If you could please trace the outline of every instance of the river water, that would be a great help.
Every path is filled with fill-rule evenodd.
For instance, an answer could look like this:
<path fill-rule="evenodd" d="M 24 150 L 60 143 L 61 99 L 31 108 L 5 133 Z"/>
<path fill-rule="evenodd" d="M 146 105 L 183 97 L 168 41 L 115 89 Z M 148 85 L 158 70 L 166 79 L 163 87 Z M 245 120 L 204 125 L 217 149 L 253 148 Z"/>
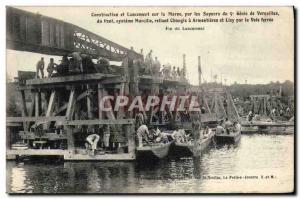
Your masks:
<path fill-rule="evenodd" d="M 293 190 L 294 174 L 294 139 L 293 135 L 287 135 L 283 136 L 279 135 L 274 136 L 270 135 L 242 135 L 241 142 L 237 145 L 213 146 L 199 158 L 187 158 L 175 160 L 170 159 L 161 161 L 154 164 L 147 164 L 132 162 L 67 162 L 55 161 L 23 162 L 7 161 L 7 191 L 11 193 L 205 193 L 266 192 L 289 192 Z"/>

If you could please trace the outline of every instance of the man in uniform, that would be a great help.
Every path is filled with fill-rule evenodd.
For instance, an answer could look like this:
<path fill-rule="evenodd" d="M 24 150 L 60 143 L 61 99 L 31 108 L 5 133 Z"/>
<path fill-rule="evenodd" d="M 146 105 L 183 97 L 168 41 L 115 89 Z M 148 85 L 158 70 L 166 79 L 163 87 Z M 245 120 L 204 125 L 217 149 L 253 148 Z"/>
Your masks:
<path fill-rule="evenodd" d="M 50 63 L 49 63 L 47 68 L 48 76 L 49 77 L 51 77 L 54 71 L 54 70 L 58 70 L 56 68 L 57 64 L 55 62 L 54 64 L 54 59 L 52 58 L 50 58 Z"/>
<path fill-rule="evenodd" d="M 41 77 L 44 78 L 44 65 L 45 65 L 44 61 L 44 57 L 41 57 L 41 61 L 40 59 L 36 65 L 36 77 L 39 78 L 39 72 L 41 72 Z"/>
<path fill-rule="evenodd" d="M 253 118 L 253 114 L 251 110 L 248 114 L 247 119 L 247 121 L 251 122 Z"/>
<path fill-rule="evenodd" d="M 153 64 L 153 71 L 155 72 L 153 72 L 155 76 L 158 76 L 160 71 L 161 65 L 161 64 L 158 59 L 156 56 Z"/>
<path fill-rule="evenodd" d="M 100 140 L 100 136 L 97 134 L 92 134 L 88 136 L 87 135 L 86 142 L 87 140 L 86 147 L 87 149 L 91 149 L 93 154 L 95 154 L 95 151 L 97 148 L 98 141 Z"/>
<path fill-rule="evenodd" d="M 145 59 L 146 68 L 146 72 L 147 74 L 151 74 L 153 69 L 152 66 L 153 68 L 153 61 L 152 54 L 152 50 L 150 50 L 150 51 L 147 55 Z"/>
<path fill-rule="evenodd" d="M 69 71 L 70 73 L 74 73 L 74 74 L 78 73 L 82 73 L 83 71 L 82 60 L 81 56 L 79 52 L 74 52 L 71 54 L 72 58 L 70 60 Z"/>
<path fill-rule="evenodd" d="M 155 138 L 156 136 L 155 140 L 158 144 L 160 142 L 164 143 L 168 143 L 169 142 L 169 138 L 167 137 L 172 136 L 167 133 L 163 132 L 162 132 L 157 128 L 155 133 L 154 134 Z"/>
<path fill-rule="evenodd" d="M 228 135 L 229 133 L 230 135 L 230 130 L 232 130 L 233 125 L 231 121 L 228 120 L 228 118 L 225 119 L 224 127 Z"/>
<path fill-rule="evenodd" d="M 147 144 L 149 141 L 149 139 L 148 138 L 150 134 L 147 126 L 146 125 L 142 125 L 137 129 L 138 145 L 139 147 L 143 147 L 143 142 L 144 140 Z"/>

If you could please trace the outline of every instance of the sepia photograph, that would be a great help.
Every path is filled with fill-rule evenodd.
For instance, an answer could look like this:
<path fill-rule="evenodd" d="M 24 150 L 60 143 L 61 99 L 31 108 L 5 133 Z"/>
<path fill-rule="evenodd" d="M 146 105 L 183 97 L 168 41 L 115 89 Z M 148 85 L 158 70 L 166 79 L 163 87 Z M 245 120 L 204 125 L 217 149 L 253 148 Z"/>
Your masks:
<path fill-rule="evenodd" d="M 150 194 L 295 194 L 295 122 L 296 108 L 295 103 L 295 18 L 294 6 L 235 7 L 149 6 L 134 7 L 108 6 L 6 6 L 6 24 L 5 28 L 6 56 L 6 131 L 6 194 Z"/>

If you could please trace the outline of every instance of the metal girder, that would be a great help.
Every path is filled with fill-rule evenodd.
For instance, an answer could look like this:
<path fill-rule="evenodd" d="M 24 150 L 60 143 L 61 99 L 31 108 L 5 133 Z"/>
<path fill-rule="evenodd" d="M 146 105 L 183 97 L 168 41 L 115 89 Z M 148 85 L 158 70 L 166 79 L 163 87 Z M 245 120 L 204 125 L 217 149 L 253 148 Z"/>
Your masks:
<path fill-rule="evenodd" d="M 139 59 L 144 56 L 122 46 L 78 26 L 59 20 L 53 18 L 11 7 L 7 7 L 6 14 L 7 33 L 6 34 L 7 48 L 9 49 L 33 52 L 61 56 L 77 51 L 88 54 L 95 58 L 101 57 L 105 57 L 113 61 L 121 61 L 126 57 L 133 59 Z"/>

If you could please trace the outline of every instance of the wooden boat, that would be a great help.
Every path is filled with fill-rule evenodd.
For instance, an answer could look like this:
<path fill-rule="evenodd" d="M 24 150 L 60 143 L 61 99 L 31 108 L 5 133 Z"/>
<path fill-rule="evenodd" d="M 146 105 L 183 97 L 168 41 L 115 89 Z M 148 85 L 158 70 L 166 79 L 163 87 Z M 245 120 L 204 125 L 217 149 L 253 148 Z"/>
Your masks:
<path fill-rule="evenodd" d="M 202 152 L 206 150 L 213 140 L 214 135 L 215 133 L 216 132 L 209 128 L 207 134 L 203 135 L 202 138 L 196 141 L 186 142 L 188 143 L 182 143 L 174 142 L 171 147 L 171 153 L 170 151 L 171 156 L 176 157 L 191 157 L 191 156 L 195 157 L 200 156 Z M 201 133 L 204 133 L 202 132 L 206 130 L 201 130 Z"/>
<path fill-rule="evenodd" d="M 12 144 L 11 148 L 14 150 L 25 150 L 29 148 L 28 146 L 29 145 L 25 143 L 21 143 L 17 142 L 19 143 Z"/>
<path fill-rule="evenodd" d="M 246 134 L 253 134 L 255 133 L 266 134 L 283 135 L 294 134 L 294 123 L 292 122 L 280 122 L 282 121 L 275 122 L 269 121 L 271 122 L 261 121 L 251 121 L 253 122 L 244 121 L 242 124 L 241 133 Z"/>
<path fill-rule="evenodd" d="M 137 159 L 147 159 L 151 160 L 158 159 L 162 159 L 168 156 L 171 144 L 173 143 L 171 142 L 169 142 L 165 144 L 163 143 L 150 143 L 142 147 L 138 147 L 136 148 L 137 154 Z"/>
<path fill-rule="evenodd" d="M 225 131 L 218 131 L 218 129 L 215 135 L 215 140 L 217 144 L 232 144 L 230 143 L 234 144 L 239 142 L 241 137 L 241 132 L 240 128 L 237 128 L 237 129 L 233 131 L 229 131 L 229 133 L 228 133 Z"/>

